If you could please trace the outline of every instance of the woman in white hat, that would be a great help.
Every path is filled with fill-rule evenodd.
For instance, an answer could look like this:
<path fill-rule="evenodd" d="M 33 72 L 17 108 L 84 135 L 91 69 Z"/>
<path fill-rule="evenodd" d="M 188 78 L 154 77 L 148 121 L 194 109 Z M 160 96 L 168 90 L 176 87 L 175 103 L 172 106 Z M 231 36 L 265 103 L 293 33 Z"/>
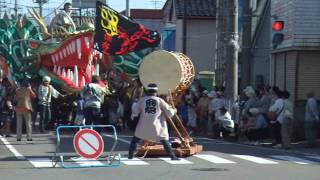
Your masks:
<path fill-rule="evenodd" d="M 66 97 L 63 95 L 57 91 L 54 87 L 50 85 L 51 78 L 48 76 L 44 76 L 41 84 L 38 89 L 38 110 L 40 113 L 40 119 L 39 128 L 41 133 L 44 133 L 45 129 L 48 129 L 48 123 L 51 123 L 51 106 L 50 108 L 51 102 L 51 97 L 58 98 L 58 96 Z"/>

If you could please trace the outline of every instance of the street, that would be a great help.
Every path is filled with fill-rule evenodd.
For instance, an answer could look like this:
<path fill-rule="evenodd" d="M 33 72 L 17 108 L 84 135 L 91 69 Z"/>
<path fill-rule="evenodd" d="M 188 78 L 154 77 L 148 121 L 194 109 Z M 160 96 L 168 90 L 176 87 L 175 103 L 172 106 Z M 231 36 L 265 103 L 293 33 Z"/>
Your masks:
<path fill-rule="evenodd" d="M 17 179 L 45 179 L 49 180 L 58 178 L 63 179 L 123 179 L 137 180 L 146 179 L 224 179 L 255 179 L 264 180 L 271 179 L 292 180 L 296 179 L 315 180 L 320 178 L 318 173 L 320 162 L 320 155 L 313 156 L 305 154 L 275 149 L 232 143 L 200 137 L 193 138 L 195 142 L 204 146 L 204 151 L 191 157 L 183 158 L 179 161 L 172 161 L 165 157 L 147 158 L 139 158 L 131 160 L 127 160 L 127 150 L 132 136 L 127 133 L 120 133 L 118 136 L 118 144 L 114 153 L 121 153 L 121 165 L 116 167 L 62 168 L 60 163 L 53 169 L 51 160 L 56 148 L 56 135 L 52 132 L 48 134 L 35 134 L 32 142 L 28 142 L 24 140 L 17 142 L 14 137 L 6 138 L 1 137 L 0 154 L 0 171 L 2 180 Z M 64 160 L 80 166 L 85 165 L 95 165 L 105 163 L 98 161 L 87 161 L 80 158 L 74 151 L 72 144 L 73 133 L 67 133 L 61 136 L 61 152 L 65 152 L 74 158 Z M 109 150 L 113 140 L 112 136 L 108 135 L 103 137 L 105 144 L 105 150 Z"/>

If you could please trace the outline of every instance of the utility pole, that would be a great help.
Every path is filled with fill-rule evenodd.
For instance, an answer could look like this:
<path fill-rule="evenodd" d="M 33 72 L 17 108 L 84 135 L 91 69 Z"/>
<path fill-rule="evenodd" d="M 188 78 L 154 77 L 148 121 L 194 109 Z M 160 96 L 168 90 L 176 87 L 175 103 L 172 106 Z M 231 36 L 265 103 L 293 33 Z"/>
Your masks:
<path fill-rule="evenodd" d="M 39 13 L 40 17 L 42 17 L 42 13 L 43 5 L 42 7 L 43 3 L 42 0 L 39 0 Z"/>
<path fill-rule="evenodd" d="M 238 42 L 238 0 L 225 0 L 226 4 L 227 11 L 226 30 L 227 35 L 226 36 L 227 40 L 226 45 L 227 50 L 226 57 L 226 94 L 227 96 L 231 101 L 232 104 L 236 99 L 238 94 L 238 51 L 239 47 Z"/>
<path fill-rule="evenodd" d="M 217 29 L 217 52 L 216 67 L 216 71 L 217 79 L 216 77 L 217 83 L 215 84 L 220 85 L 222 85 L 225 79 L 224 75 L 225 69 L 224 70 L 225 64 L 224 66 L 226 58 L 225 57 L 225 51 L 226 47 L 225 43 L 226 27 L 226 11 L 225 0 L 218 0 L 217 3 L 217 23 L 216 21 Z"/>
<path fill-rule="evenodd" d="M 252 58 L 251 50 L 252 46 L 251 48 L 252 39 L 251 41 L 252 27 L 252 0 L 245 0 L 244 9 L 244 19 L 242 41 L 242 48 L 241 67 L 241 89 L 243 89 L 251 83 L 251 56 Z"/>
<path fill-rule="evenodd" d="M 15 14 L 15 18 L 19 17 L 17 16 L 18 14 L 18 0 L 15 0 L 15 4 L 14 8 Z"/>
<path fill-rule="evenodd" d="M 220 64 L 221 60 L 221 52 L 222 40 L 221 36 L 222 30 L 221 32 L 222 26 L 222 16 L 223 18 L 221 11 L 222 6 L 220 5 L 222 4 L 221 1 L 223 0 L 217 0 L 216 7 L 216 18 L 217 16 L 216 25 L 216 52 L 215 69 L 215 73 L 216 77 L 215 78 L 217 82 L 214 84 L 220 84 L 221 82 L 221 78 L 220 80 L 221 74 L 221 68 Z"/>
<path fill-rule="evenodd" d="M 187 14 L 187 3 L 186 1 L 188 0 L 183 0 L 183 33 L 182 50 L 183 54 L 187 54 L 186 50 L 187 38 L 186 39 L 187 35 L 187 26 L 186 21 L 187 17 L 186 12 Z"/>
<path fill-rule="evenodd" d="M 47 3 L 49 1 L 47 0 L 35 0 L 32 2 L 40 4 L 39 5 L 39 15 L 42 17 L 43 4 Z"/>
<path fill-rule="evenodd" d="M 226 45 L 227 41 L 226 23 L 227 17 L 226 18 L 227 12 L 227 4 L 226 0 L 218 0 L 217 3 L 217 23 L 216 21 L 217 27 L 217 52 L 216 73 L 217 79 L 216 77 L 217 82 L 216 84 L 220 86 L 224 84 L 225 80 L 225 73 L 227 48 L 226 49 L 227 43 Z"/>
<path fill-rule="evenodd" d="M 126 0 L 126 16 L 129 17 L 130 15 L 129 1 L 130 0 Z"/>

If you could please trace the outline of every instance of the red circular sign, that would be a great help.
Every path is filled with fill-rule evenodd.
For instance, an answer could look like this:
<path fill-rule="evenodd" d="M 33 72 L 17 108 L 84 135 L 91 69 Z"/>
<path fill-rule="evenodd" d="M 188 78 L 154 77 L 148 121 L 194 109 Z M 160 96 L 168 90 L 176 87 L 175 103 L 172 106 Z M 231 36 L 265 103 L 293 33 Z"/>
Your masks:
<path fill-rule="evenodd" d="M 104 149 L 104 143 L 102 138 L 100 134 L 97 132 L 91 129 L 85 129 L 78 131 L 75 135 L 73 140 L 73 144 L 76 152 L 81 156 L 88 159 L 93 159 L 97 158 L 103 153 Z"/>

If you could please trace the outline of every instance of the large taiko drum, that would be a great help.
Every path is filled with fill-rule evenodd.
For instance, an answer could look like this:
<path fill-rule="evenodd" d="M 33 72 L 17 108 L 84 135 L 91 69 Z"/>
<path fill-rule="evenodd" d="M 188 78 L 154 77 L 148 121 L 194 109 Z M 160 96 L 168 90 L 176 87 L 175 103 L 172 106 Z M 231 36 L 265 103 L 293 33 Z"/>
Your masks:
<path fill-rule="evenodd" d="M 168 94 L 169 90 L 174 93 L 177 93 L 189 88 L 194 79 L 195 73 L 194 67 L 191 60 L 185 55 L 181 53 L 175 52 L 170 52 L 162 50 L 158 50 L 160 51 L 155 51 L 151 53 L 144 58 L 142 63 L 139 69 L 139 77 L 144 87 L 146 87 L 150 83 L 156 83 L 158 86 L 158 94 Z"/>

